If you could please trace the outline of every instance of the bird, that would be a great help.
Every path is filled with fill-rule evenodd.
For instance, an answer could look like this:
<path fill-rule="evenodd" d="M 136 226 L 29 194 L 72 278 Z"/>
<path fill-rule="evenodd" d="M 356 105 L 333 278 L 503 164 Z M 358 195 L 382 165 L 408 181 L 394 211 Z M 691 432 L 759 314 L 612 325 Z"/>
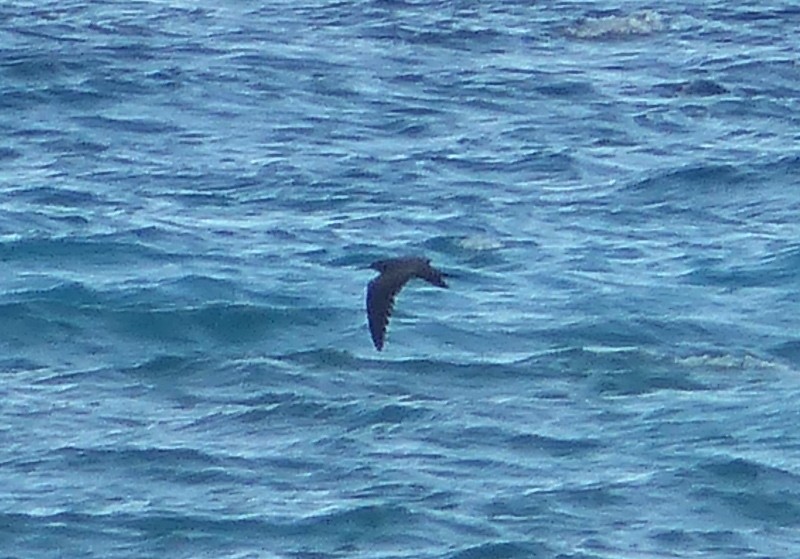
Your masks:
<path fill-rule="evenodd" d="M 384 345 L 387 326 L 394 307 L 395 297 L 409 280 L 416 278 L 422 279 L 435 286 L 442 288 L 449 287 L 443 278 L 447 275 L 430 265 L 430 259 L 419 257 L 402 257 L 375 261 L 368 267 L 379 272 L 379 275 L 370 281 L 367 287 L 366 300 L 366 308 L 370 332 L 376 350 L 381 351 Z"/>

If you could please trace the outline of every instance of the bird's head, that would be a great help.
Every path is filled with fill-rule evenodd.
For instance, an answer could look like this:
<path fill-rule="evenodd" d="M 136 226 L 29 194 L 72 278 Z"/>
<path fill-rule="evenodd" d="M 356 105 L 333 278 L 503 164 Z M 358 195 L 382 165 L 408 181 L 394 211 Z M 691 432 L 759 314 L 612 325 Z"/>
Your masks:
<path fill-rule="evenodd" d="M 390 263 L 390 260 L 379 260 L 370 264 L 368 268 L 378 271 L 379 273 L 383 273 L 386 270 Z"/>

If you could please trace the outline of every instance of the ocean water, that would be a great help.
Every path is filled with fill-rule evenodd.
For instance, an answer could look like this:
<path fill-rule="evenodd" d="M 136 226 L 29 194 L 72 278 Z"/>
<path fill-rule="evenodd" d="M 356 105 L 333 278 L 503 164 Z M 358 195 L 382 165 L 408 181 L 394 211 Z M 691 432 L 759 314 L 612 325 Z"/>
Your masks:
<path fill-rule="evenodd" d="M 800 83 L 800 9 L 790 0 L 731 2 L 366 0 L 357 2 L 11 1 L 0 4 L 0 555 L 4 558 L 547 558 L 800 557 Z M 373 349 L 365 323 L 364 296 L 371 260 L 410 254 L 425 255 L 451 276 L 448 291 L 413 282 L 400 294 L 383 353 Z"/>

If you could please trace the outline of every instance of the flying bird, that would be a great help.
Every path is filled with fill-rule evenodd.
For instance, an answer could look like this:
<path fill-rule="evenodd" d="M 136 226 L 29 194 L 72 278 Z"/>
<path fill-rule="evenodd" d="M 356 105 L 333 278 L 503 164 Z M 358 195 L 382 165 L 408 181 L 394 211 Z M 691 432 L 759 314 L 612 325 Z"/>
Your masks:
<path fill-rule="evenodd" d="M 388 322 L 393 310 L 395 297 L 409 280 L 413 278 L 422 279 L 438 287 L 445 288 L 449 287 L 444 280 L 445 274 L 431 266 L 429 259 L 418 257 L 407 257 L 381 260 L 372 263 L 369 267 L 378 271 L 380 275 L 370 281 L 367 288 L 366 307 L 370 332 L 375 347 L 379 351 L 383 349 Z"/>

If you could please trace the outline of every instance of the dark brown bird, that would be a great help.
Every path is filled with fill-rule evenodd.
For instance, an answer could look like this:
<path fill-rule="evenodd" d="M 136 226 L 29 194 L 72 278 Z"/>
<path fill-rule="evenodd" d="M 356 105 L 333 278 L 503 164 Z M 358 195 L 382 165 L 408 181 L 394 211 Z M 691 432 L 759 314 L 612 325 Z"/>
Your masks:
<path fill-rule="evenodd" d="M 448 287 L 444 280 L 445 274 L 431 266 L 429 259 L 418 257 L 407 257 L 375 261 L 369 267 L 376 270 L 381 274 L 369 282 L 367 289 L 366 308 L 371 336 L 377 350 L 381 351 L 383 347 L 389 318 L 392 314 L 395 298 L 406 283 L 413 278 L 419 278 L 444 289 Z"/>

